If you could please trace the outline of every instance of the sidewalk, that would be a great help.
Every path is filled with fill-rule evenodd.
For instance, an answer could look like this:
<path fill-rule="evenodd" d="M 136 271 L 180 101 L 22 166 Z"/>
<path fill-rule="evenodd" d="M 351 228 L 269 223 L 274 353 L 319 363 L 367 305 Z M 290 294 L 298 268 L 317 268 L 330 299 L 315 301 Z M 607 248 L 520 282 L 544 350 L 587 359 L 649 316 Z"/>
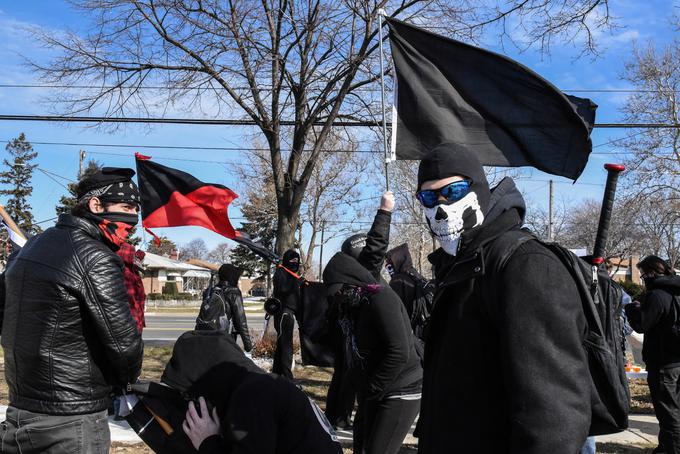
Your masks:
<path fill-rule="evenodd" d="M 629 445 L 650 444 L 656 444 L 658 431 L 658 424 L 654 415 L 630 415 L 630 429 L 620 433 L 595 437 L 598 443 L 602 443 L 606 442 Z M 114 421 L 113 417 L 109 417 L 109 425 L 111 432 L 111 441 L 126 444 L 137 444 L 143 442 L 125 421 Z M 340 430 L 337 434 L 341 442 L 345 445 L 352 442 L 352 432 L 347 430 Z M 411 436 L 412 432 L 415 426 L 415 423 L 412 427 L 409 435 L 405 441 L 408 445 L 417 443 L 416 439 Z M 6 406 L 0 406 L 0 421 L 5 419 Z"/>

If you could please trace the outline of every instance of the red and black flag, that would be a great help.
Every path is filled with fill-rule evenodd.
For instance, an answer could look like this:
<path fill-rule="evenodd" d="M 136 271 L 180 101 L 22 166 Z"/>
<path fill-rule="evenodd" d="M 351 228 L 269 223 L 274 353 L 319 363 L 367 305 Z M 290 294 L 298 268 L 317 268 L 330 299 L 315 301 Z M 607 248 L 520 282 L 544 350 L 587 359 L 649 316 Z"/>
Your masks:
<path fill-rule="evenodd" d="M 136 161 L 138 184 L 141 195 L 141 203 L 142 225 L 146 228 L 185 226 L 199 226 L 209 229 L 230 239 L 234 239 L 237 235 L 228 218 L 228 206 L 238 195 L 223 185 L 202 182 L 188 173 L 152 162 L 149 157 L 136 153 Z"/>
<path fill-rule="evenodd" d="M 396 116 L 393 120 L 392 143 L 397 159 L 421 159 L 425 153 L 440 143 L 453 142 L 469 147 L 477 152 L 481 163 L 485 165 L 509 167 L 532 166 L 545 172 L 574 179 L 578 178 L 585 166 L 592 148 L 590 134 L 595 118 L 596 105 L 589 100 L 566 95 L 530 69 L 504 56 L 423 30 L 395 19 L 388 19 L 392 54 L 396 75 Z"/>

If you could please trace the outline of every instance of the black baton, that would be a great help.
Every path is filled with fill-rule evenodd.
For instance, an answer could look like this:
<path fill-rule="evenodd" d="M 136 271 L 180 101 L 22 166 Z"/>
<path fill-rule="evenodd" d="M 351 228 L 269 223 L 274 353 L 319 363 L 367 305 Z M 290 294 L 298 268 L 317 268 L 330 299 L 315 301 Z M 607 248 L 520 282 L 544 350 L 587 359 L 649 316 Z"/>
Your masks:
<path fill-rule="evenodd" d="M 601 210 L 596 238 L 593 253 L 593 265 L 600 266 L 604 261 L 604 250 L 608 237 L 608 233 L 613 204 L 615 197 L 617 182 L 619 174 L 625 170 L 625 166 L 618 164 L 605 164 L 604 167 L 608 172 Z"/>

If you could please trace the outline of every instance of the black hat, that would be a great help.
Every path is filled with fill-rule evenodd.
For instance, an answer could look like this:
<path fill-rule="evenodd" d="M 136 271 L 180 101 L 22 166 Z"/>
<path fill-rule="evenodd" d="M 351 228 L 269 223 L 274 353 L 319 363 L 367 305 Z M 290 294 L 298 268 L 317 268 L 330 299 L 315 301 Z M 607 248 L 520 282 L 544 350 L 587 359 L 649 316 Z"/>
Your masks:
<path fill-rule="evenodd" d="M 367 234 L 363 233 L 354 234 L 349 237 L 342 243 L 341 247 L 341 251 L 357 260 L 361 252 L 365 246 L 367 238 Z"/>
<path fill-rule="evenodd" d="M 244 270 L 228 263 L 224 263 L 226 264 L 221 265 L 218 271 L 218 276 L 220 281 L 225 281 L 234 286 L 238 286 L 238 281 L 240 277 Z"/>
<path fill-rule="evenodd" d="M 481 208 L 486 214 L 490 195 L 490 191 L 483 167 L 475 153 L 467 147 L 454 143 L 442 143 L 429 151 L 421 161 L 418 170 L 418 189 L 420 190 L 423 182 L 442 179 L 458 175 L 463 176 L 471 181 L 470 190 L 476 193 Z"/>
<path fill-rule="evenodd" d="M 300 263 L 300 255 L 297 251 L 293 249 L 288 249 L 290 250 L 285 251 L 282 258 L 282 262 L 283 266 L 294 272 L 298 271 Z"/>
<path fill-rule="evenodd" d="M 132 178 L 135 174 L 135 170 L 128 168 L 105 167 L 93 174 L 85 177 L 78 182 L 76 192 L 79 201 L 86 201 L 93 197 L 99 198 L 102 202 L 113 203 L 120 202 L 137 204 L 141 203 L 138 189 Z"/>

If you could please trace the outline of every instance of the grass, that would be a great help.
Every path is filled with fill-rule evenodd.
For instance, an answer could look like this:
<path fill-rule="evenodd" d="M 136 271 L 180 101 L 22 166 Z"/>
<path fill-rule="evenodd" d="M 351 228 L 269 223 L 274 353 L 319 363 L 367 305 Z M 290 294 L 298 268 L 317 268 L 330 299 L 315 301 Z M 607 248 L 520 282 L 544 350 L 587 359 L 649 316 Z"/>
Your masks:
<path fill-rule="evenodd" d="M 316 401 L 321 408 L 325 408 L 325 401 L 332 374 L 332 368 L 304 367 L 297 367 L 294 371 L 296 379 L 306 394 Z M 146 347 L 141 379 L 159 381 L 166 364 L 171 355 L 171 347 Z M 653 413 L 649 391 L 645 380 L 637 379 L 630 381 L 631 401 L 631 413 Z M 652 452 L 654 445 L 625 445 L 613 443 L 598 443 L 596 451 L 600 454 L 648 454 Z M 124 444 L 116 442 L 111 445 L 111 454 L 152 454 L 151 450 L 143 444 Z M 4 363 L 2 350 L 0 348 L 0 403 L 6 404 L 8 400 L 8 392 L 4 377 Z M 414 439 L 409 438 L 406 445 L 400 450 L 400 454 L 415 454 L 417 450 L 414 445 Z M 343 454 L 352 454 L 352 448 L 343 448 Z"/>

